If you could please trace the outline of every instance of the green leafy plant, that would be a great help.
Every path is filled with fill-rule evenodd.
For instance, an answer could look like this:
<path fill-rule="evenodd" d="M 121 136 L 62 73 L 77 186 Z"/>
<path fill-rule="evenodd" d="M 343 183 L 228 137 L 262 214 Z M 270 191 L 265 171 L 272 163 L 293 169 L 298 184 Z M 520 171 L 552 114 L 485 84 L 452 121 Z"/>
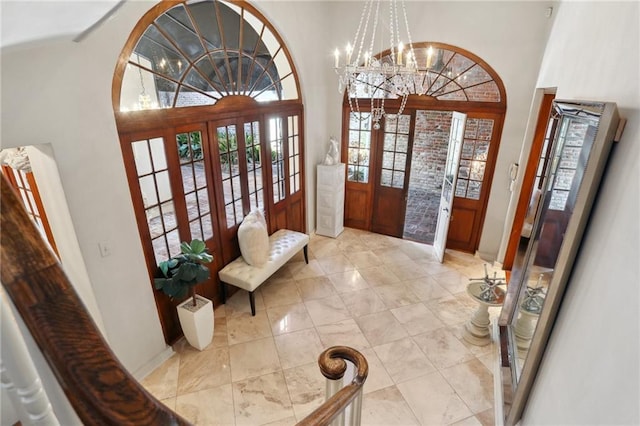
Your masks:
<path fill-rule="evenodd" d="M 214 257 L 209 253 L 204 242 L 195 238 L 191 243 L 182 242 L 180 246 L 181 250 L 181 254 L 167 260 L 160 262 L 159 268 L 163 276 L 154 279 L 154 285 L 156 289 L 161 290 L 171 298 L 181 298 L 189 294 L 193 300 L 193 306 L 196 306 L 195 285 L 208 280 L 210 276 L 209 268 L 203 263 L 211 263 Z"/>

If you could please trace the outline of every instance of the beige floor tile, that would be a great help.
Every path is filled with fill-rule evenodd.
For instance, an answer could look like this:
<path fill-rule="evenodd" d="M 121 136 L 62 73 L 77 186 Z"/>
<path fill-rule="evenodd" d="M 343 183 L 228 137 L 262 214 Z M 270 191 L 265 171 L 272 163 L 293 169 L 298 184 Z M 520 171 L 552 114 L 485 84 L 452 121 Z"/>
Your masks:
<path fill-rule="evenodd" d="M 444 369 L 440 371 L 442 375 L 471 410 L 474 414 L 484 411 L 493 407 L 493 376 L 479 360 L 473 358 L 473 360 Z"/>
<path fill-rule="evenodd" d="M 281 419 L 271 422 L 267 423 L 261 426 L 290 426 L 296 424 L 298 421 L 295 416 L 285 418 Z"/>
<path fill-rule="evenodd" d="M 326 298 L 310 300 L 304 302 L 304 303 L 315 326 L 318 326 L 332 323 L 346 319 L 351 317 L 341 298 L 337 295 Z"/>
<path fill-rule="evenodd" d="M 310 259 L 308 265 L 304 261 L 300 262 L 289 263 L 283 267 L 288 269 L 293 279 L 298 280 L 307 278 L 311 278 L 323 276 L 325 273 L 317 259 Z"/>
<path fill-rule="evenodd" d="M 443 288 L 447 290 L 449 293 L 453 294 L 461 292 L 466 292 L 467 287 L 469 283 L 468 277 L 456 270 L 452 271 L 431 275 L 434 280 Z"/>
<path fill-rule="evenodd" d="M 371 268 L 359 269 L 360 274 L 367 282 L 371 287 L 386 285 L 390 285 L 395 284 L 400 282 L 400 278 L 394 274 L 389 269 L 382 266 Z"/>
<path fill-rule="evenodd" d="M 386 265 L 391 264 L 397 264 L 401 263 L 412 262 L 411 258 L 397 247 L 387 247 L 383 248 L 372 250 L 375 255 L 380 259 L 381 263 Z"/>
<path fill-rule="evenodd" d="M 427 269 L 423 264 L 407 258 L 405 261 L 396 263 L 390 263 L 385 266 L 402 281 L 414 280 L 419 278 L 429 276 L 429 273 Z"/>
<path fill-rule="evenodd" d="M 452 326 L 465 323 L 470 319 L 477 308 L 477 305 L 474 307 L 468 305 L 453 295 L 425 302 L 426 306 L 445 324 L 448 326 Z"/>
<path fill-rule="evenodd" d="M 346 255 L 349 254 L 353 254 L 363 252 L 369 252 L 371 247 L 369 247 L 361 241 L 359 237 L 355 237 L 357 238 L 353 238 L 343 241 L 338 239 L 338 247 L 341 252 Z M 354 264 L 359 266 L 355 261 Z M 351 259 L 353 263 L 353 258 Z"/>
<path fill-rule="evenodd" d="M 412 337 L 416 343 L 437 369 L 442 369 L 476 358 L 451 332 L 446 329 L 440 329 L 430 332 Z"/>
<path fill-rule="evenodd" d="M 421 334 L 445 327 L 445 326 L 422 302 L 393 309 L 390 311 L 394 316 L 411 336 Z"/>
<path fill-rule="evenodd" d="M 233 425 L 235 422 L 235 416 L 233 402 L 232 387 L 230 383 L 222 386 L 181 395 L 176 398 L 176 403 L 175 408 L 176 412 L 195 425 Z"/>
<path fill-rule="evenodd" d="M 353 317 L 358 317 L 386 310 L 388 309 L 380 297 L 374 292 L 369 289 L 359 290 L 340 294 L 340 296 L 349 311 Z"/>
<path fill-rule="evenodd" d="M 423 244 L 410 241 L 406 241 L 397 247 L 403 252 L 410 258 L 414 260 L 423 261 L 426 259 L 434 258 L 433 247 L 430 245 Z"/>
<path fill-rule="evenodd" d="M 333 346 L 348 346 L 360 351 L 370 347 L 369 343 L 355 321 L 352 319 L 346 319 L 341 321 L 330 324 L 318 326 L 316 327 L 323 346 L 326 348 Z"/>
<path fill-rule="evenodd" d="M 249 313 L 238 314 L 231 317 L 227 318 L 227 332 L 229 345 L 233 345 L 272 336 L 270 324 L 267 315 L 265 311 L 258 311 L 254 317 Z"/>
<path fill-rule="evenodd" d="M 309 328 L 312 328 L 314 325 L 303 302 L 291 305 L 281 306 L 267 309 L 267 315 L 271 326 L 271 330 L 274 336 L 277 335 Z"/>
<path fill-rule="evenodd" d="M 309 244 L 309 250 L 313 253 L 314 257 L 320 259 L 320 258 L 333 256 L 340 251 L 337 240 L 326 237 L 316 236 L 312 238 Z"/>
<path fill-rule="evenodd" d="M 155 397 L 160 400 L 177 396 L 176 395 L 180 362 L 180 354 L 174 354 L 159 367 L 141 381 L 141 385 Z"/>
<path fill-rule="evenodd" d="M 493 426 L 496 424 L 495 419 L 495 412 L 493 408 L 484 411 L 480 413 L 476 414 L 477 419 L 480 421 L 483 426 Z"/>
<path fill-rule="evenodd" d="M 233 395 L 236 425 L 260 425 L 285 419 L 293 416 L 294 414 L 285 381 L 281 371 L 248 379 L 233 383 Z"/>
<path fill-rule="evenodd" d="M 173 411 L 177 412 L 176 409 L 176 397 L 173 397 L 169 398 L 160 400 L 160 402 Z"/>
<path fill-rule="evenodd" d="M 232 382 L 240 381 L 245 379 L 275 372 L 281 370 L 280 362 L 273 337 L 262 339 L 230 346 L 229 351 L 231 362 L 231 376 Z"/>
<path fill-rule="evenodd" d="M 211 345 L 213 347 L 224 347 L 228 346 L 228 340 L 227 319 L 226 315 L 221 317 L 214 317 L 214 333 Z"/>
<path fill-rule="evenodd" d="M 315 329 L 311 328 L 290 333 L 279 335 L 274 337 L 275 344 L 279 355 L 281 367 L 284 369 L 291 368 L 315 361 L 323 349 L 322 344 Z"/>
<path fill-rule="evenodd" d="M 464 338 L 465 331 L 468 324 L 468 320 L 467 322 L 448 327 L 448 330 L 452 332 L 465 347 L 477 357 L 492 353 L 496 350 L 494 345 L 490 343 L 486 345 L 482 346 L 474 344 L 467 342 Z"/>
<path fill-rule="evenodd" d="M 284 375 L 287 386 L 297 421 L 301 420 L 324 402 L 325 396 L 325 392 L 326 380 L 320 371 L 317 362 L 314 362 L 284 370 Z"/>
<path fill-rule="evenodd" d="M 371 345 L 375 346 L 384 344 L 407 337 L 409 336 L 406 331 L 389 311 L 385 311 L 360 317 L 355 319 L 359 327 Z"/>
<path fill-rule="evenodd" d="M 420 425 L 411 409 L 396 386 L 390 386 L 364 395 L 362 410 L 362 425 L 378 425 L 382 426 L 397 425 Z"/>
<path fill-rule="evenodd" d="M 326 275 L 332 283 L 337 292 L 338 293 L 342 293 L 354 291 L 369 288 L 367 281 L 363 278 L 357 270 L 352 270 L 333 274 Z"/>
<path fill-rule="evenodd" d="M 272 307 L 286 305 L 303 302 L 297 286 L 293 279 L 284 280 L 280 279 L 270 279 L 259 287 L 262 294 L 266 310 Z"/>
<path fill-rule="evenodd" d="M 451 425 L 452 426 L 482 426 L 482 423 L 475 417 L 477 416 L 471 416 L 456 422 Z"/>
<path fill-rule="evenodd" d="M 359 269 L 370 268 L 378 266 L 383 263 L 381 259 L 375 254 L 371 250 L 359 251 L 355 251 L 350 248 L 352 247 L 344 247 L 346 248 L 342 251 L 349 261 L 350 261 Z"/>
<path fill-rule="evenodd" d="M 338 254 L 332 256 L 321 258 L 318 261 L 324 273 L 328 275 L 333 274 L 354 270 L 355 266 L 342 254 Z"/>
<path fill-rule="evenodd" d="M 227 318 L 247 313 L 251 313 L 249 294 L 246 290 L 238 289 L 232 296 L 227 298 L 225 306 L 226 316 Z M 255 297 L 255 301 L 256 311 L 263 311 L 265 308 L 261 292 L 257 290 L 254 295 Z M 230 289 L 234 287 L 231 286 L 226 286 Z"/>
<path fill-rule="evenodd" d="M 321 276 L 319 277 L 298 279 L 296 282 L 301 296 L 304 301 L 308 300 L 325 298 L 337 294 L 335 288 L 329 279 L 325 276 Z"/>
<path fill-rule="evenodd" d="M 373 348 L 388 373 L 396 384 L 437 371 L 432 363 L 410 337 L 390 343 L 378 346 Z"/>
<path fill-rule="evenodd" d="M 417 297 L 420 301 L 426 302 L 449 296 L 452 294 L 446 290 L 441 286 L 433 278 L 426 276 L 411 280 L 405 281 L 403 282 Z"/>
<path fill-rule="evenodd" d="M 229 348 L 214 348 L 203 351 L 192 350 L 181 353 L 180 362 L 177 395 L 198 391 L 204 389 L 215 387 L 230 383 L 231 379 L 230 368 L 230 357 Z"/>
<path fill-rule="evenodd" d="M 447 425 L 469 417 L 473 414 L 465 404 L 456 394 L 454 390 L 438 372 L 434 372 L 396 385 L 417 418 L 421 425 Z"/>
<path fill-rule="evenodd" d="M 369 367 L 369 373 L 364 386 L 364 393 L 370 393 L 393 385 L 394 383 L 387 371 L 375 352 L 373 348 L 361 350 L 361 352 L 366 359 Z"/>
<path fill-rule="evenodd" d="M 380 286 L 374 287 L 373 290 L 378 294 L 385 304 L 385 305 L 391 309 L 416 303 L 418 300 L 417 296 L 412 292 L 408 286 L 398 283 L 399 284 Z"/>

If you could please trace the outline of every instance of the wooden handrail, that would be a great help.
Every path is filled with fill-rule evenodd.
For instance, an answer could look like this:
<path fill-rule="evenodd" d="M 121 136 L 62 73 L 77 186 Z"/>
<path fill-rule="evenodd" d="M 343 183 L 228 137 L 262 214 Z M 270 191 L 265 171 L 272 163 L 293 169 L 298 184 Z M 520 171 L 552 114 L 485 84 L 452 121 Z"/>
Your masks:
<path fill-rule="evenodd" d="M 333 380 L 337 380 L 342 378 L 346 370 L 346 364 L 345 359 L 354 363 L 357 372 L 351 382 L 336 393 L 332 397 L 297 424 L 297 426 L 327 425 L 345 410 L 348 405 L 357 397 L 363 386 L 368 374 L 368 364 L 365 357 L 358 351 L 349 347 L 343 346 L 334 346 L 323 351 L 319 357 L 318 362 L 322 374 L 328 379 Z"/>
<path fill-rule="evenodd" d="M 103 425 L 108 424 L 129 425 L 187 425 L 188 422 L 167 408 L 144 389 L 117 359 L 102 336 L 62 269 L 56 257 L 42 241 L 42 237 L 6 180 L 2 176 L 0 207 L 0 260 L 2 264 L 0 278 L 8 296 L 10 297 L 78 416 L 84 425 Z"/>

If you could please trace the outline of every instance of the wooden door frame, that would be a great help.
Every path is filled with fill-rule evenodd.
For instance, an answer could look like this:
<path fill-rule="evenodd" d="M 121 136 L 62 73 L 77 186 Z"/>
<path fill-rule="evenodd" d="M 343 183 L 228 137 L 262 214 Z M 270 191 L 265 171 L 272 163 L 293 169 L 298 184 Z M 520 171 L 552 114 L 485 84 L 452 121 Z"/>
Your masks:
<path fill-rule="evenodd" d="M 512 269 L 517 251 L 524 222 L 528 210 L 539 161 L 546 136 L 546 132 L 552 106 L 552 102 L 555 98 L 555 93 L 544 93 L 542 101 L 539 110 L 533 139 L 526 166 L 521 187 L 511 230 L 503 262 L 503 269 L 509 271 Z"/>

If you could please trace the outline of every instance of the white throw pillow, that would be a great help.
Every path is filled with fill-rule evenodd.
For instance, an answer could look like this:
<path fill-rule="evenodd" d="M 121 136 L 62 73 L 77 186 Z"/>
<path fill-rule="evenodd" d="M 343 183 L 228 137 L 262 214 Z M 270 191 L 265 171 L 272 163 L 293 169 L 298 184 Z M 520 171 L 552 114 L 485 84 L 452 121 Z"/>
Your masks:
<path fill-rule="evenodd" d="M 269 246 L 269 242 L 268 233 L 266 227 L 266 222 L 262 213 L 258 210 L 254 210 L 246 216 L 238 229 L 238 236 L 239 244 L 242 256 L 247 264 L 254 266 L 258 266 L 262 265 L 268 260 Z"/>

